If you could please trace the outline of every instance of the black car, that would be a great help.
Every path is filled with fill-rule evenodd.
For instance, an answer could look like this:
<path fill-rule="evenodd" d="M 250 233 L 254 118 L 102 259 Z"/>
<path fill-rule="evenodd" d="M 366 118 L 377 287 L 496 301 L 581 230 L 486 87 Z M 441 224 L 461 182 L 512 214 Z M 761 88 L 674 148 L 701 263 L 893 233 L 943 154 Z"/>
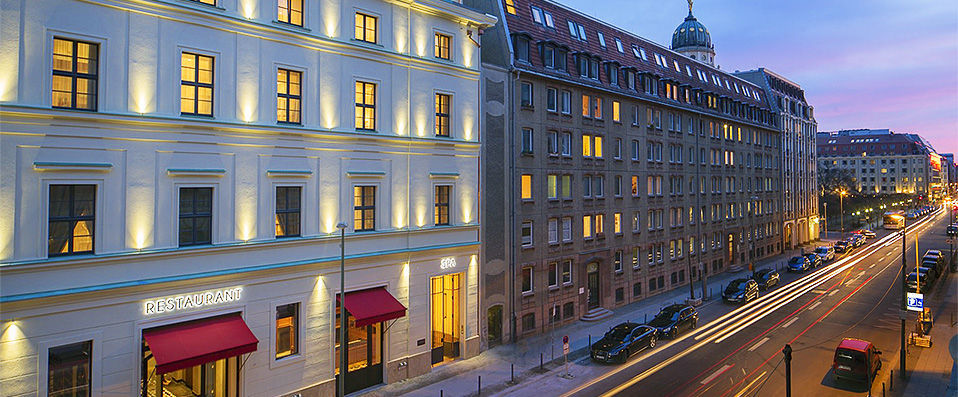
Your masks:
<path fill-rule="evenodd" d="M 954 237 L 958 236 L 958 224 L 953 224 L 946 227 L 946 234 L 949 236 Z"/>
<path fill-rule="evenodd" d="M 851 247 L 846 241 L 842 240 L 835 243 L 834 247 L 836 252 L 840 253 L 844 253 L 848 251 L 850 251 Z"/>
<path fill-rule="evenodd" d="M 758 297 L 759 289 L 758 283 L 752 279 L 739 278 L 731 281 L 723 291 L 722 297 L 725 302 L 747 302 Z"/>
<path fill-rule="evenodd" d="M 663 307 L 658 314 L 647 324 L 658 331 L 658 335 L 662 337 L 675 338 L 679 333 L 696 327 L 698 318 L 698 315 L 693 306 L 678 304 Z"/>
<path fill-rule="evenodd" d="M 752 275 L 752 279 L 755 280 L 761 290 L 767 290 L 772 287 L 778 284 L 780 280 L 780 275 L 777 270 L 771 269 L 762 269 L 757 271 Z"/>
<path fill-rule="evenodd" d="M 810 264 L 810 268 L 814 268 L 818 267 L 823 263 L 821 257 L 818 255 L 814 253 L 808 253 L 810 254 L 805 254 L 805 257 L 809 259 Z"/>
<path fill-rule="evenodd" d="M 657 330 L 652 327 L 635 323 L 627 322 L 618 325 L 612 328 L 598 341 L 592 344 L 591 349 L 591 358 L 596 361 L 601 362 L 617 362 L 624 363 L 633 354 L 646 349 L 654 348 L 657 340 Z"/>

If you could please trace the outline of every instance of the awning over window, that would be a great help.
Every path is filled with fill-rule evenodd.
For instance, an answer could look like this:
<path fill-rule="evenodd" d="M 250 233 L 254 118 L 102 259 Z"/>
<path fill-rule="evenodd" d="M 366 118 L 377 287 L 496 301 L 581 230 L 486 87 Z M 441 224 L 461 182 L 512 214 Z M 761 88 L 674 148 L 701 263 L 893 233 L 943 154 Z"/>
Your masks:
<path fill-rule="evenodd" d="M 345 305 L 347 310 L 355 319 L 355 327 L 362 327 L 385 321 L 396 319 L 405 316 L 406 308 L 383 287 L 379 287 L 359 291 L 347 292 Z"/>
<path fill-rule="evenodd" d="M 161 374 L 255 351 L 258 341 L 244 321 L 239 313 L 225 315 L 170 325 L 143 331 L 143 335 L 156 361 L 157 372 Z"/>

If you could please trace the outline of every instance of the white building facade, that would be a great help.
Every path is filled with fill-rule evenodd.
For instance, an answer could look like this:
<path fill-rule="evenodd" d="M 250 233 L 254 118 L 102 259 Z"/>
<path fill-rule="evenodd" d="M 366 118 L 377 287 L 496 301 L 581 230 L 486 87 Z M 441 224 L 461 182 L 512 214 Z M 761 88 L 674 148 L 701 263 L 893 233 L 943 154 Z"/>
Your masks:
<path fill-rule="evenodd" d="M 3 0 L 0 71 L 0 286 L 0 396 L 53 395 L 66 392 L 96 396 L 217 396 L 332 395 L 338 379 L 340 260 L 344 257 L 348 360 L 345 383 L 348 392 L 425 374 L 435 365 L 478 353 L 479 63 L 478 30 L 496 20 L 448 1 L 188 0 L 155 1 Z"/>

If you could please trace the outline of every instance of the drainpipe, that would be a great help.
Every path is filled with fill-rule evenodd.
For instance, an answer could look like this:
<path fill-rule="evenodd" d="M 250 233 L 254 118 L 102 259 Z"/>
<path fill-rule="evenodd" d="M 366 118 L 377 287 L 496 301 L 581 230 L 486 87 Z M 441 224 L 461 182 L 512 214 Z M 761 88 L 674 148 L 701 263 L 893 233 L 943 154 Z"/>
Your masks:
<path fill-rule="evenodd" d="M 518 254 L 518 247 L 515 236 L 516 203 L 515 198 L 516 187 L 515 168 L 515 144 L 512 133 L 515 128 L 515 108 L 514 103 L 515 83 L 520 79 L 520 72 L 510 65 L 509 76 L 508 92 L 506 100 L 509 110 L 509 127 L 507 131 L 504 131 L 505 137 L 504 138 L 509 140 L 509 151 L 507 155 L 509 159 L 509 178 L 510 182 L 509 215 L 509 237 L 511 255 L 509 265 L 509 281 L 510 287 L 509 291 L 510 307 L 510 342 L 515 343 L 517 339 L 516 296 L 516 258 Z M 515 76 L 514 80 L 512 77 L 513 73 Z"/>

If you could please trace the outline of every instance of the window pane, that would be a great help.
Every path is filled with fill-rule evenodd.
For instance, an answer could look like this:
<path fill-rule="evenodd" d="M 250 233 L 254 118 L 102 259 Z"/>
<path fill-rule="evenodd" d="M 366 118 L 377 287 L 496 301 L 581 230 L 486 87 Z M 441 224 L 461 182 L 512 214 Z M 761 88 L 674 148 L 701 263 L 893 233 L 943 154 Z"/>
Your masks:
<path fill-rule="evenodd" d="M 92 341 L 86 341 L 67 345 L 50 348 L 48 354 L 48 396 L 55 397 L 89 396 L 91 392 L 91 369 Z"/>

